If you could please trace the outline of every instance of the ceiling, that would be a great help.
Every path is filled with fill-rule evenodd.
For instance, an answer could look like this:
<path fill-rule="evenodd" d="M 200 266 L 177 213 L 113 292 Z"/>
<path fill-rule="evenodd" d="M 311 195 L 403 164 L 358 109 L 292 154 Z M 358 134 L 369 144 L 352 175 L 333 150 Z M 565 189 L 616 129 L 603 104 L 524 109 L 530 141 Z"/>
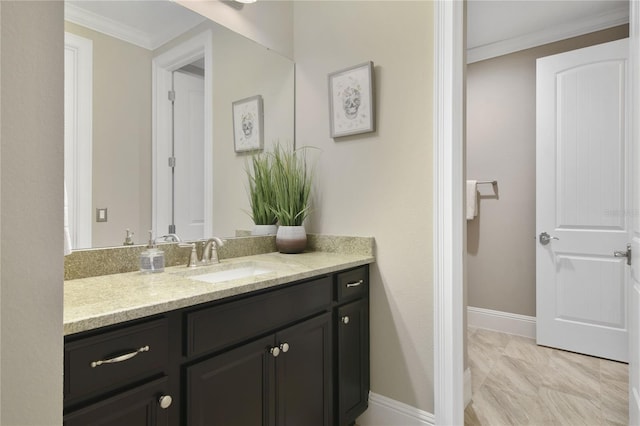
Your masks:
<path fill-rule="evenodd" d="M 493 56 L 504 54 L 599 30 L 629 22 L 629 2 L 614 0 L 538 0 L 504 0 L 500 1 L 482 0 L 469 0 L 467 7 L 467 45 L 471 61 L 484 59 L 485 53 L 475 58 L 474 53 L 490 50 Z M 499 53 L 501 47 L 506 52 Z"/>

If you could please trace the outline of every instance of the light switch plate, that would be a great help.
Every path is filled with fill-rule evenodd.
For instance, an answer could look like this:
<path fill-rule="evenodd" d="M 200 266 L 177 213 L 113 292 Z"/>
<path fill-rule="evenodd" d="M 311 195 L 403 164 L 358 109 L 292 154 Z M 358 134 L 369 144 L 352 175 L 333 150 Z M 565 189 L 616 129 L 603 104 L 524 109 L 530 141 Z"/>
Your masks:
<path fill-rule="evenodd" d="M 107 222 L 107 208 L 96 208 L 96 222 Z"/>

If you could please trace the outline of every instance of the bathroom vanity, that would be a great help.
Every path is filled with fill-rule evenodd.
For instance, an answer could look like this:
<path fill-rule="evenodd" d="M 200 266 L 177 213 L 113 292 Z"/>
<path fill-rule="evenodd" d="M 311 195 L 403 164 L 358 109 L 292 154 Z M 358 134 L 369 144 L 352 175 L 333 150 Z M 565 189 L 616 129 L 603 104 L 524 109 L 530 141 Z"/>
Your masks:
<path fill-rule="evenodd" d="M 233 271 L 255 267 L 259 274 L 212 283 L 197 280 L 205 271 L 174 267 L 161 274 L 126 273 L 65 282 L 65 342 L 64 423 L 69 426 L 92 424 L 135 425 L 350 425 L 367 407 L 369 384 L 369 264 L 374 260 L 367 256 L 320 253 L 307 253 L 293 256 L 271 253 L 226 261 L 217 267 Z"/>

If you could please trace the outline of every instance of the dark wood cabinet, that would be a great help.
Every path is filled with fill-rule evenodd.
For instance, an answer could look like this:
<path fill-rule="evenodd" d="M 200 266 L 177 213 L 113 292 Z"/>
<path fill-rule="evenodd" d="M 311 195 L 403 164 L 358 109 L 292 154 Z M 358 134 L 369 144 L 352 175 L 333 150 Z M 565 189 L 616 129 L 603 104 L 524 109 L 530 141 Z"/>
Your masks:
<path fill-rule="evenodd" d="M 276 426 L 293 426 L 297 425 L 316 426 L 328 426 L 332 424 L 332 366 L 331 313 L 325 313 L 314 318 L 288 328 L 276 334 L 276 343 L 281 350 L 279 355 L 275 358 L 276 374 Z"/>
<path fill-rule="evenodd" d="M 91 425 L 100 426 L 168 426 L 168 411 L 170 407 L 169 400 L 165 399 L 163 404 L 161 399 L 167 397 L 168 385 L 167 378 L 162 378 L 148 383 L 128 391 L 122 392 L 78 410 L 64 416 L 64 426 L 87 426 Z"/>
<path fill-rule="evenodd" d="M 185 400 L 187 425 L 223 425 L 234 426 L 257 425 L 273 425 L 275 417 L 274 403 L 275 399 L 274 386 L 275 367 L 270 350 L 275 345 L 273 335 L 251 342 L 186 368 L 186 389 Z"/>
<path fill-rule="evenodd" d="M 191 426 L 225 425 L 230 426 L 263 425 L 267 426 L 286 425 L 327 426 L 331 424 L 331 314 L 325 313 L 261 339 L 256 340 L 198 363 L 188 368 L 186 386 L 187 424 Z"/>
<path fill-rule="evenodd" d="M 368 299 L 360 299 L 337 308 L 337 371 L 336 376 L 338 399 L 338 425 L 349 425 L 360 415 L 365 411 L 368 405 L 369 379 L 369 341 L 368 318 Z"/>
<path fill-rule="evenodd" d="M 336 424 L 342 426 L 351 425 L 367 409 L 370 377 L 369 338 L 369 282 L 368 267 L 360 267 L 335 274 L 337 304 L 334 319 L 336 325 L 335 350 L 336 416 Z"/>
<path fill-rule="evenodd" d="M 64 424 L 68 426 L 84 425 L 239 426 L 326 426 L 351 424 L 367 407 L 369 384 L 368 265 L 336 273 L 174 311 L 148 318 L 65 337 L 65 381 Z"/>

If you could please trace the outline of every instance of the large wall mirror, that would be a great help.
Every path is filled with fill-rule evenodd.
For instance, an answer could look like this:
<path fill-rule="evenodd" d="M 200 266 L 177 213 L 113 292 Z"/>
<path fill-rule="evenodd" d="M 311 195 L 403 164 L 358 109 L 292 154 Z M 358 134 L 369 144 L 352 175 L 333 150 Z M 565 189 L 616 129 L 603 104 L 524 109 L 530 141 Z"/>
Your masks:
<path fill-rule="evenodd" d="M 167 223 L 153 225 L 158 217 L 171 217 L 170 207 L 154 200 L 174 200 L 173 208 L 188 216 L 191 224 L 202 225 L 194 236 L 179 221 L 175 233 L 190 239 L 213 236 L 234 237 L 238 230 L 250 230 L 253 224 L 247 213 L 246 165 L 251 153 L 235 153 L 232 108 L 235 101 L 260 95 L 263 103 L 263 134 L 265 150 L 277 142 L 292 143 L 294 135 L 294 65 L 292 61 L 169 0 L 163 1 L 65 1 L 65 182 L 73 249 L 105 247 L 123 245 L 128 228 L 136 244 L 146 244 L 148 229 L 158 236 L 169 233 Z M 173 103 L 182 105 L 168 116 L 158 113 L 163 107 L 156 90 L 158 74 L 168 70 L 174 87 L 185 90 L 186 95 L 174 94 Z M 210 53 L 194 56 L 172 68 L 160 62 L 194 40 L 205 39 Z M 157 178 L 157 173 L 173 174 L 181 166 L 187 183 L 169 183 Z M 165 155 L 155 144 L 168 138 L 173 141 L 175 154 Z M 172 102 L 168 92 L 163 102 Z M 179 121 L 187 128 L 175 127 Z M 163 209 L 158 216 L 154 209 Z"/>

